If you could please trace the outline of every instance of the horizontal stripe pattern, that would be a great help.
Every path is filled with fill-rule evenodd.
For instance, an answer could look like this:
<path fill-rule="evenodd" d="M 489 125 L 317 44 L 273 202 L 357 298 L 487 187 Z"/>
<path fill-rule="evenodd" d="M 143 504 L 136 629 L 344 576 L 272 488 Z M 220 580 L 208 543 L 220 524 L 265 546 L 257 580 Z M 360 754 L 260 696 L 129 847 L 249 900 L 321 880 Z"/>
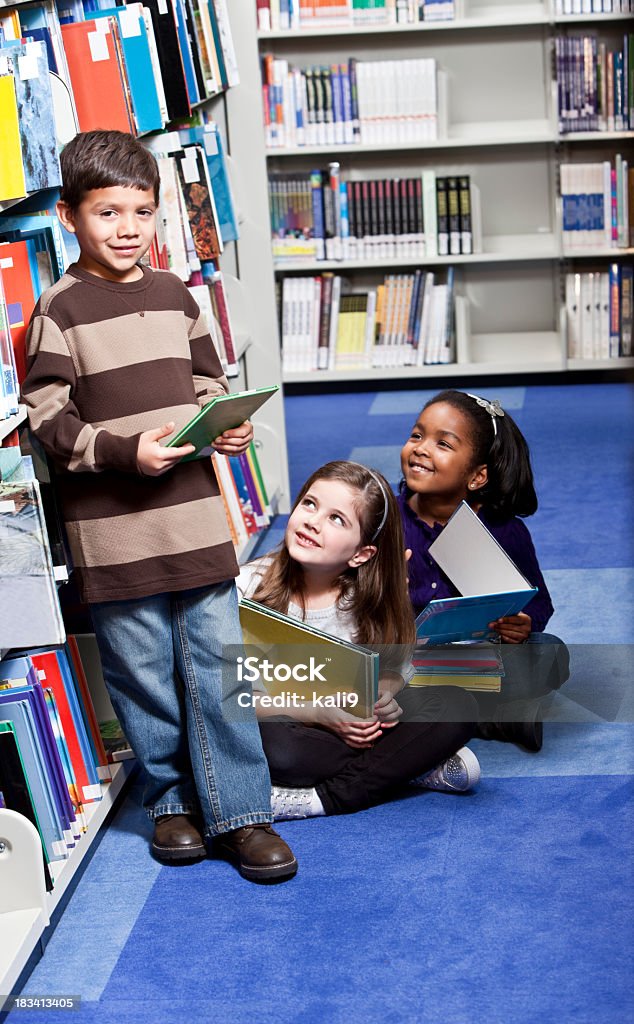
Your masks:
<path fill-rule="evenodd" d="M 236 576 L 237 566 L 218 486 L 210 460 L 178 465 L 158 478 L 140 476 L 135 463 L 139 434 L 173 421 L 179 430 L 211 396 L 228 391 L 218 356 L 190 290 L 173 274 L 144 269 L 140 281 L 124 284 L 102 280 L 73 265 L 64 277 L 40 298 L 27 339 L 28 372 L 23 388 L 31 426 L 58 467 L 57 482 L 70 547 L 84 601 L 107 601 L 214 583 Z"/>

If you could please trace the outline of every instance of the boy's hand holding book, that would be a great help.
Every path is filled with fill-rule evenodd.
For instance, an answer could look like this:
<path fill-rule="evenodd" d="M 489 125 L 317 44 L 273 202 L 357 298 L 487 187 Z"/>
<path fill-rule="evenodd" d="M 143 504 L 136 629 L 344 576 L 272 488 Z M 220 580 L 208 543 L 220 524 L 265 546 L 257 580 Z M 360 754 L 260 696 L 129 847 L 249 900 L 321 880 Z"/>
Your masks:
<path fill-rule="evenodd" d="M 161 427 L 146 431 L 140 435 L 137 453 L 137 467 L 140 474 L 147 476 L 159 476 L 168 471 L 186 455 L 193 453 L 195 449 L 192 444 L 186 444 L 180 447 L 168 448 L 159 444 L 160 440 L 173 432 L 175 424 L 171 422 Z"/>
<path fill-rule="evenodd" d="M 225 430 L 222 434 L 214 440 L 213 446 L 216 451 L 227 456 L 237 456 L 244 453 L 249 448 L 254 436 L 252 424 L 247 420 L 237 427 Z M 182 451 L 184 449 L 174 449 Z M 189 448 L 193 446 L 186 446 Z"/>

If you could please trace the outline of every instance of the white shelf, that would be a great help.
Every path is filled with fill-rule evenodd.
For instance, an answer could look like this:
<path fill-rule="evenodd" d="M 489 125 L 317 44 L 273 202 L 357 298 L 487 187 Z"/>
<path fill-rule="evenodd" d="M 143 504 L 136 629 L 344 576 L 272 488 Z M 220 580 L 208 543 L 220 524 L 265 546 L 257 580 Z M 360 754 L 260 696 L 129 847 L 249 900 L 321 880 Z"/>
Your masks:
<path fill-rule="evenodd" d="M 27 411 L 26 406 L 20 405 L 18 413 L 6 419 L 0 420 L 0 441 L 10 434 L 21 424 L 27 420 Z"/>
<path fill-rule="evenodd" d="M 559 363 L 549 360 L 541 362 L 507 363 L 457 363 L 425 365 L 421 367 L 389 367 L 364 370 L 321 371 L 286 373 L 283 378 L 285 384 L 308 383 L 318 386 L 320 382 L 357 381 L 363 380 L 380 382 L 388 379 L 421 380 L 429 378 L 458 377 L 509 374 L 526 374 L 562 371 L 564 367 Z"/>
<path fill-rule="evenodd" d="M 274 265 L 275 273 L 309 272 L 318 273 L 323 271 L 338 270 L 344 273 L 350 270 L 373 270 L 380 271 L 391 268 L 466 265 L 527 262 L 556 260 L 563 256 L 554 235 L 542 234 L 530 236 L 496 236 L 485 237 L 483 241 L 484 252 L 467 255 L 455 255 L 428 257 L 401 257 L 369 259 L 327 260 L 275 260 Z"/>
<path fill-rule="evenodd" d="M 615 357 L 617 358 L 598 359 L 594 360 L 570 359 L 567 360 L 567 369 L 589 371 L 600 369 L 629 369 L 634 368 L 634 357 Z"/>
<path fill-rule="evenodd" d="M 53 892 L 45 894 L 46 914 L 50 918 L 77 872 L 100 828 L 104 822 L 124 784 L 135 762 L 127 761 L 112 765 L 112 782 L 103 784 L 102 800 L 85 805 L 88 827 L 67 860 L 55 862 L 49 866 L 54 882 Z M 0 994 L 10 994 L 47 925 L 44 912 L 38 910 L 22 910 L 0 915 Z"/>
<path fill-rule="evenodd" d="M 551 23 L 559 27 L 566 24 L 599 23 L 603 23 L 618 22 L 632 19 L 632 14 L 624 13 L 583 14 L 565 15 L 554 17 Z"/>
<path fill-rule="evenodd" d="M 459 123 L 449 127 L 447 136 L 424 142 L 390 142 L 371 144 L 336 144 L 312 146 L 270 147 L 266 150 L 267 158 L 308 156 L 342 154 L 417 152 L 440 151 L 465 148 L 486 148 L 498 146 L 519 146 L 556 143 L 559 137 L 548 120 L 507 121 L 493 122 Z"/>
<path fill-rule="evenodd" d="M 562 259 L 582 259 L 586 258 L 595 259 L 606 259 L 614 261 L 624 257 L 634 255 L 634 248 L 601 247 L 597 248 L 578 249 L 574 250 L 566 249 L 562 250 Z"/>
<path fill-rule="evenodd" d="M 596 131 L 574 132 L 562 134 L 558 136 L 559 143 L 576 142 L 605 142 L 610 143 L 625 140 L 634 140 L 634 131 Z"/>
<path fill-rule="evenodd" d="M 271 40 L 296 40 L 306 38 L 350 37 L 380 35 L 404 35 L 442 31 L 460 32 L 496 28 L 519 28 L 546 25 L 551 23 L 551 19 L 545 14 L 541 5 L 535 5 L 534 14 L 525 8 L 516 18 L 496 15 L 467 18 L 459 18 L 410 24 L 383 23 L 372 25 L 357 24 L 353 25 L 340 24 L 324 25 L 315 28 L 258 32 L 258 41 L 266 43 Z"/>

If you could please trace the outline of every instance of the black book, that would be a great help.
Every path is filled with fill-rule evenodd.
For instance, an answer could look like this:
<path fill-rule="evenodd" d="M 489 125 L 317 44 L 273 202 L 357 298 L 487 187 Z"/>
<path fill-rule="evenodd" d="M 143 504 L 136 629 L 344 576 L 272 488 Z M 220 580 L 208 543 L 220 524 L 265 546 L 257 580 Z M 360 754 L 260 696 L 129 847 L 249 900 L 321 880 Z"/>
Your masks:
<path fill-rule="evenodd" d="M 470 180 L 469 176 L 461 176 L 458 180 L 459 207 L 460 219 L 461 251 L 464 254 L 471 254 L 473 249 L 471 209 L 470 184 Z"/>
<path fill-rule="evenodd" d="M 400 244 L 402 231 L 402 219 L 400 201 L 400 179 L 397 178 L 392 180 L 392 202 L 393 224 L 393 228 L 396 246 Z"/>
<path fill-rule="evenodd" d="M 384 179 L 384 207 L 385 233 L 389 243 L 394 243 L 394 227 L 393 204 L 393 194 L 392 181 L 389 179 Z"/>
<path fill-rule="evenodd" d="M 436 184 L 437 226 L 438 256 L 445 256 L 449 254 L 449 227 L 448 212 L 447 179 L 444 177 L 436 177 Z"/>
<path fill-rule="evenodd" d="M 447 178 L 447 202 L 449 233 L 449 251 L 451 255 L 459 255 L 461 251 L 460 224 L 460 216 L 458 186 L 458 179 L 452 176 Z"/>
<path fill-rule="evenodd" d="M 145 5 L 150 11 L 156 42 L 158 56 L 165 93 L 169 119 L 188 118 L 191 112 L 173 8 L 161 0 L 147 0 Z"/>
<path fill-rule="evenodd" d="M 13 727 L 10 722 L 0 722 L 0 792 L 3 802 L 3 806 L 10 810 L 16 811 L 28 819 L 39 832 L 36 815 Z M 43 866 L 47 891 L 52 891 L 53 885 L 44 850 L 42 845 Z"/>

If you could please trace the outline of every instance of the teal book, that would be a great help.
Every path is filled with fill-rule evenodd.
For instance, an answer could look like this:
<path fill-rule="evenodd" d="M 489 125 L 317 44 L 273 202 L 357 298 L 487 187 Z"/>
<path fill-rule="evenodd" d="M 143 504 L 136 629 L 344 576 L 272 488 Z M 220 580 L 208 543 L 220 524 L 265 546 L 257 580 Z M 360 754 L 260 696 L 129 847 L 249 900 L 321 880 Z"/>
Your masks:
<path fill-rule="evenodd" d="M 481 641 L 497 636 L 489 628 L 489 623 L 505 616 L 514 615 L 521 611 L 536 593 L 538 589 L 529 583 L 469 505 L 463 500 L 429 549 L 429 553 L 462 596 L 451 597 L 432 601 L 422 610 L 416 620 L 418 644 L 442 644 L 460 641 Z"/>
<path fill-rule="evenodd" d="M 237 427 L 248 419 L 274 394 L 280 389 L 275 385 L 238 393 L 221 395 L 214 398 L 193 418 L 166 442 L 166 447 L 178 447 L 192 443 L 197 451 L 184 457 L 182 461 L 190 461 L 194 459 L 209 457 L 213 451 L 212 442 L 225 431 Z"/>

